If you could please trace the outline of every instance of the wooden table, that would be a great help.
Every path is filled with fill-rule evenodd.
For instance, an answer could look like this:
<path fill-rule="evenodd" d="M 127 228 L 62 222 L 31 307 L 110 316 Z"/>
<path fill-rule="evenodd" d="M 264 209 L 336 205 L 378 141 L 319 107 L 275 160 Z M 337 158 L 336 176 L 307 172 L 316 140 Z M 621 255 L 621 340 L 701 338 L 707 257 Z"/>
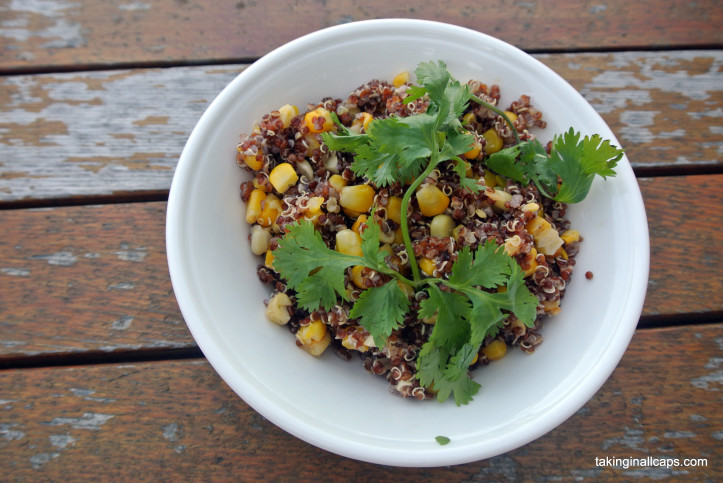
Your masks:
<path fill-rule="evenodd" d="M 98 0 L 0 0 L 0 224 L 0 478 L 4 480 L 77 480 L 88 474 L 103 480 L 275 480 L 416 481 L 422 478 L 444 481 L 671 480 L 714 481 L 723 479 L 723 276 L 723 5 L 717 0 L 700 0 L 476 2 L 469 1 L 423 2 L 413 7 L 389 0 L 351 1 L 150 0 L 102 2 Z M 174 298 L 166 263 L 164 237 L 166 200 L 176 161 L 194 124 L 214 96 L 248 64 L 286 41 L 322 27 L 381 16 L 440 20 L 486 32 L 526 50 L 566 78 L 601 113 L 627 151 L 643 192 L 651 234 L 651 270 L 647 298 L 637 331 L 619 367 L 591 401 L 560 427 L 526 446 L 483 462 L 432 469 L 405 469 L 361 463 L 317 449 L 275 427 L 239 399 L 212 370 L 190 336 Z M 605 465 L 607 458 L 678 458 L 679 467 Z M 698 466 L 683 466 L 687 459 L 697 460 Z"/>

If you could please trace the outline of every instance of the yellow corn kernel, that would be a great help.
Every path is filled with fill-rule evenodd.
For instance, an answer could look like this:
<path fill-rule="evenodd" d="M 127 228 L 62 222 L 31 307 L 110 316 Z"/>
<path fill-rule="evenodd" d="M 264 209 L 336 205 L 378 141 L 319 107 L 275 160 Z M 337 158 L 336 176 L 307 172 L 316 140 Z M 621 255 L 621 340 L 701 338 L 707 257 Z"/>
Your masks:
<path fill-rule="evenodd" d="M 292 301 L 286 293 L 280 292 L 274 295 L 269 301 L 265 311 L 265 314 L 268 320 L 276 324 L 281 325 L 288 323 L 291 317 L 288 308 L 292 305 Z"/>
<path fill-rule="evenodd" d="M 405 84 L 409 81 L 410 75 L 408 71 L 403 71 L 398 74 L 394 77 L 393 82 L 394 87 L 399 87 Z"/>
<path fill-rule="evenodd" d="M 373 117 L 370 113 L 366 112 L 358 113 L 349 129 L 352 132 L 359 134 L 366 131 L 369 125 L 372 121 Z"/>
<path fill-rule="evenodd" d="M 252 253 L 256 255 L 264 255 L 268 249 L 271 239 L 271 235 L 268 229 L 258 225 L 253 225 L 251 229 L 251 235 L 250 244 Z"/>
<path fill-rule="evenodd" d="M 508 211 L 509 209 L 506 205 L 512 198 L 511 194 L 503 190 L 496 189 L 491 193 L 487 191 L 488 198 L 494 201 L 494 207 L 501 211 Z"/>
<path fill-rule="evenodd" d="M 533 213 L 537 213 L 540 208 L 539 204 L 534 202 L 524 204 L 521 208 L 521 211 L 524 213 L 530 212 Z"/>
<path fill-rule="evenodd" d="M 283 124 L 283 128 L 288 128 L 290 125 L 293 118 L 299 114 L 299 110 L 297 106 L 288 104 L 286 104 L 279 109 L 280 118 Z"/>
<path fill-rule="evenodd" d="M 360 234 L 362 233 L 362 226 L 366 223 L 368 218 L 367 215 L 360 215 L 355 221 L 350 229 Z"/>
<path fill-rule="evenodd" d="M 388 200 L 386 208 L 387 218 L 397 223 L 401 223 L 401 210 L 402 198 L 395 196 L 391 196 Z"/>
<path fill-rule="evenodd" d="M 505 114 L 509 119 L 513 124 L 517 119 L 518 118 L 517 114 L 511 111 L 504 111 Z"/>
<path fill-rule="evenodd" d="M 307 212 L 314 213 L 320 212 L 323 204 L 325 200 L 322 196 L 317 196 L 315 197 L 311 197 L 308 202 L 306 206 Z"/>
<path fill-rule="evenodd" d="M 499 293 L 505 293 L 509 290 L 508 289 L 506 285 L 499 285 L 498 287 L 497 285 L 496 292 Z"/>
<path fill-rule="evenodd" d="M 281 163 L 274 168 L 269 175 L 269 180 L 274 187 L 279 193 L 283 193 L 296 183 L 299 178 L 293 166 L 289 163 Z"/>
<path fill-rule="evenodd" d="M 329 345 L 331 341 L 331 338 L 325 324 L 320 319 L 309 323 L 308 325 L 300 327 L 296 334 L 296 340 L 300 343 L 302 348 L 310 354 L 314 356 L 320 356 Z"/>
<path fill-rule="evenodd" d="M 522 240 L 519 235 L 515 235 L 506 239 L 504 245 L 504 253 L 510 256 L 516 255 L 520 251 L 520 247 Z"/>
<path fill-rule="evenodd" d="M 541 302 L 541 304 L 545 313 L 551 315 L 557 315 L 561 311 L 560 306 L 560 299 L 556 300 L 548 301 L 546 300 Z"/>
<path fill-rule="evenodd" d="M 538 264 L 536 259 L 537 255 L 537 250 L 532 246 L 528 254 L 526 259 L 529 264 L 529 268 L 523 271 L 525 278 L 535 273 Z"/>
<path fill-rule="evenodd" d="M 259 189 L 254 189 L 251 193 L 248 201 L 246 205 L 246 221 L 250 224 L 255 223 L 258 218 L 261 214 L 263 209 L 262 203 L 266 200 L 267 194 L 263 190 Z"/>
<path fill-rule="evenodd" d="M 267 250 L 265 256 L 264 262 L 264 266 L 270 269 L 273 269 L 273 262 L 274 258 L 273 251 L 271 250 Z"/>
<path fill-rule="evenodd" d="M 316 109 L 305 114 L 304 121 L 310 132 L 315 133 L 329 131 L 334 127 L 334 122 L 329 111 L 322 107 Z M 319 121 L 320 117 L 323 121 Z"/>
<path fill-rule="evenodd" d="M 321 144 L 317 138 L 318 134 L 312 133 L 310 134 L 306 134 L 303 139 L 306 144 L 307 148 L 306 155 L 310 157 L 313 156 L 315 150 L 320 148 Z"/>
<path fill-rule="evenodd" d="M 563 240 L 565 244 L 576 242 L 580 240 L 580 234 L 578 230 L 576 230 L 570 229 L 561 234 L 560 236 Z"/>
<path fill-rule="evenodd" d="M 557 232 L 548 221 L 538 215 L 526 224 L 526 230 L 533 236 L 536 248 L 541 253 L 545 255 L 554 255 L 563 244 L 564 242 Z"/>
<path fill-rule="evenodd" d="M 478 360 L 479 356 L 479 354 L 475 354 L 475 355 L 471 363 L 470 362 L 470 366 L 475 364 Z"/>
<path fill-rule="evenodd" d="M 475 159 L 480 155 L 482 148 L 482 146 L 480 142 L 476 139 L 475 140 L 470 150 L 464 153 L 464 157 L 467 159 Z"/>
<path fill-rule="evenodd" d="M 487 187 L 489 187 L 493 188 L 498 185 L 498 178 L 496 174 L 489 170 L 486 170 L 484 176 L 484 182 Z"/>
<path fill-rule="evenodd" d="M 365 266 L 359 265 L 354 265 L 351 270 L 351 280 L 358 288 L 363 289 L 367 288 L 364 282 L 364 278 L 362 273 Z"/>
<path fill-rule="evenodd" d="M 482 351 L 486 358 L 491 361 L 498 360 L 505 356 L 507 350 L 507 346 L 505 342 L 499 339 L 495 339 L 489 343 L 489 344 L 482 348 Z"/>
<path fill-rule="evenodd" d="M 338 232 L 335 237 L 336 245 L 336 251 L 345 254 L 350 255 L 363 256 L 361 234 L 350 229 L 345 229 Z"/>
<path fill-rule="evenodd" d="M 435 262 L 431 259 L 427 257 L 423 257 L 419 262 L 419 267 L 426 275 L 430 276 L 434 276 L 434 272 L 436 268 Z"/>
<path fill-rule="evenodd" d="M 503 141 L 495 129 L 489 129 L 482 134 L 486 142 L 485 147 L 485 152 L 488 154 L 492 154 L 497 152 L 501 149 L 503 145 Z"/>
<path fill-rule="evenodd" d="M 449 237 L 451 236 L 456 224 L 454 220 L 451 216 L 444 214 L 435 215 L 430 224 L 430 235 L 441 238 Z"/>
<path fill-rule="evenodd" d="M 394 238 L 393 243 L 397 244 L 401 244 L 404 243 L 403 235 L 402 232 L 401 228 L 398 228 L 394 233 Z"/>
<path fill-rule="evenodd" d="M 424 216 L 432 217 L 442 213 L 446 210 L 449 205 L 450 201 L 449 197 L 442 192 L 436 185 L 430 184 L 424 184 L 415 194 L 420 210 Z"/>
<path fill-rule="evenodd" d="M 282 201 L 272 193 L 269 193 L 262 202 L 262 210 L 257 219 L 257 223 L 265 227 L 273 225 L 281 212 L 283 211 L 282 206 Z"/>
<path fill-rule="evenodd" d="M 354 330 L 347 333 L 341 341 L 342 346 L 348 349 L 363 352 L 369 351 L 370 347 L 374 347 L 373 339 L 364 327 L 356 326 Z M 364 342 L 359 342 L 358 338 L 353 336 L 357 334 L 366 335 Z"/>
<path fill-rule="evenodd" d="M 244 155 L 243 160 L 250 168 L 257 171 L 263 166 L 263 157 L 259 156 L 262 159 L 258 159 L 256 155 Z"/>
<path fill-rule="evenodd" d="M 422 322 L 426 324 L 432 325 L 436 324 L 437 320 L 437 313 L 436 313 L 430 317 L 421 319 Z"/>
<path fill-rule="evenodd" d="M 333 188 L 338 192 L 340 192 L 343 187 L 347 185 L 347 181 L 342 176 L 338 174 L 335 174 L 329 177 L 329 185 Z"/>
<path fill-rule="evenodd" d="M 476 115 L 472 112 L 469 112 L 463 116 L 462 120 L 462 124 L 464 125 L 468 125 L 472 124 L 477 121 Z"/>
<path fill-rule="evenodd" d="M 339 204 L 344 208 L 355 212 L 362 213 L 369 212 L 372 206 L 376 192 L 374 190 L 369 184 L 362 184 L 360 185 L 353 185 L 343 187 L 340 192 Z"/>

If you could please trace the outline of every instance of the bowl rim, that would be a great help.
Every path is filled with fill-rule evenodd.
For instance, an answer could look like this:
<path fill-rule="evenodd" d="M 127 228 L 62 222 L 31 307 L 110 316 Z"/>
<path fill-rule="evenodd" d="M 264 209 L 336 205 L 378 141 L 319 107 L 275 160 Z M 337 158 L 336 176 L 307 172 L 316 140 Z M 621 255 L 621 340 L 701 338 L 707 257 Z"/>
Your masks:
<path fill-rule="evenodd" d="M 646 217 L 641 218 L 645 223 L 637 230 L 634 263 L 634 270 L 629 271 L 631 289 L 623 305 L 626 309 L 623 314 L 629 323 L 611 337 L 605 359 L 598 362 L 595 373 L 571 390 L 576 396 L 565 398 L 566 404 L 556 409 L 544 423 L 538 424 L 521 443 L 519 435 L 503 440 L 495 454 L 484 454 L 476 445 L 439 447 L 436 451 L 410 453 L 403 450 L 389 452 L 383 456 L 373 448 L 327 433 L 320 435 L 318 428 L 292 419 L 267 407 L 267 401 L 263 394 L 252 387 L 237 382 L 238 377 L 233 368 L 214 347 L 215 341 L 205 331 L 193 299 L 193 286 L 187 282 L 189 274 L 182 257 L 187 248 L 182 236 L 184 207 L 183 186 L 192 183 L 192 164 L 201 148 L 202 133 L 211 128 L 213 113 L 220 111 L 238 86 L 288 55 L 311 44 L 336 36 L 359 35 L 370 30 L 401 29 L 432 29 L 443 32 L 466 33 L 534 62 L 554 76 L 584 103 L 588 102 L 559 75 L 537 60 L 516 47 L 489 35 L 463 27 L 436 21 L 408 19 L 373 19 L 337 25 L 304 35 L 273 50 L 249 66 L 228 84 L 209 105 L 192 131 L 179 159 L 169 194 L 166 221 L 166 247 L 170 277 L 179 306 L 191 333 L 212 367 L 221 377 L 244 401 L 270 421 L 295 436 L 316 446 L 341 455 L 368 462 L 400 466 L 438 466 L 471 462 L 506 452 L 528 443 L 545 434 L 569 418 L 597 392 L 619 363 L 633 335 L 644 302 L 649 268 L 649 237 Z M 619 174 L 632 183 L 644 215 L 642 196 L 628 161 L 619 164 Z M 619 145 L 613 134 L 611 141 Z M 600 115 L 596 112 L 600 122 L 605 124 Z"/>

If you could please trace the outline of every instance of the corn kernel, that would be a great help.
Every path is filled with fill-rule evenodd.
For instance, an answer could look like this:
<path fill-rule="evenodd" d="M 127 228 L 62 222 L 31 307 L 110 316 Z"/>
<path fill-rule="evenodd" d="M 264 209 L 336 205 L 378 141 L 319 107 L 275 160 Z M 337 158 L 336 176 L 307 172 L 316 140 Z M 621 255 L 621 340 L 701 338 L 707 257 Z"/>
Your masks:
<path fill-rule="evenodd" d="M 305 114 L 304 121 L 306 125 L 312 133 L 326 132 L 332 130 L 334 123 L 332 119 L 331 114 L 328 110 L 322 107 L 316 109 Z"/>
<path fill-rule="evenodd" d="M 277 293 L 270 299 L 265 311 L 265 314 L 268 320 L 276 324 L 281 325 L 288 323 L 291 317 L 288 309 L 292 304 L 291 300 L 287 294 L 282 292 Z"/>
<path fill-rule="evenodd" d="M 469 112 L 463 116 L 462 120 L 462 124 L 465 125 L 470 125 L 476 122 L 477 120 L 476 116 L 473 112 Z"/>
<path fill-rule="evenodd" d="M 314 214 L 322 212 L 322 205 L 326 199 L 320 196 L 315 197 L 311 197 L 308 201 L 306 205 L 306 212 L 310 214 Z"/>
<path fill-rule="evenodd" d="M 450 237 L 454 228 L 456 224 L 454 220 L 451 216 L 444 214 L 435 215 L 430 224 L 430 235 L 441 238 Z"/>
<path fill-rule="evenodd" d="M 476 139 L 475 140 L 471 146 L 470 150 L 464 153 L 464 157 L 467 159 L 475 159 L 480 155 L 482 148 L 482 146 L 480 142 Z"/>
<path fill-rule="evenodd" d="M 489 170 L 486 170 L 484 176 L 484 182 L 487 187 L 491 187 L 493 188 L 498 185 L 498 179 L 496 175 L 496 174 Z"/>
<path fill-rule="evenodd" d="M 360 213 L 369 212 L 373 204 L 375 193 L 374 189 L 368 184 L 362 184 L 343 187 L 340 192 L 339 204 L 344 208 Z"/>
<path fill-rule="evenodd" d="M 243 160 L 251 169 L 256 170 L 260 170 L 263 165 L 263 157 L 255 155 L 244 155 Z"/>
<path fill-rule="evenodd" d="M 505 342 L 499 339 L 495 339 L 489 343 L 489 344 L 482 348 L 482 351 L 486 358 L 491 361 L 498 360 L 505 356 L 507 350 L 507 346 Z"/>
<path fill-rule="evenodd" d="M 293 118 L 299 114 L 299 110 L 297 106 L 288 104 L 286 104 L 279 109 L 280 118 L 283 124 L 283 128 L 288 128 L 290 125 Z"/>
<path fill-rule="evenodd" d="M 366 224 L 368 218 L 367 215 L 360 215 L 355 221 L 352 225 L 351 230 L 361 234 L 363 226 Z"/>
<path fill-rule="evenodd" d="M 293 167 L 290 163 L 281 163 L 274 168 L 269 175 L 269 180 L 274 187 L 279 193 L 283 193 L 298 181 L 299 178 Z"/>
<path fill-rule="evenodd" d="M 356 326 L 354 330 L 348 332 L 341 341 L 342 346 L 348 349 L 363 352 L 367 351 L 374 346 L 373 339 L 363 327 Z M 365 341 L 360 342 L 358 337 L 354 337 L 357 334 L 366 335 Z"/>
<path fill-rule="evenodd" d="M 343 187 L 347 185 L 347 181 L 342 176 L 338 174 L 335 174 L 329 177 L 329 185 L 333 188 L 338 192 L 340 192 Z"/>
<path fill-rule="evenodd" d="M 518 118 L 517 114 L 511 111 L 504 111 L 505 114 L 509 119 L 513 124 L 517 119 Z"/>
<path fill-rule="evenodd" d="M 363 272 L 364 266 L 360 265 L 354 265 L 351 270 L 351 280 L 358 288 L 363 289 L 367 288 L 364 282 Z"/>
<path fill-rule="evenodd" d="M 419 265 L 420 269 L 428 276 L 434 276 L 434 272 L 436 268 L 435 262 L 431 259 L 427 257 L 420 258 Z"/>
<path fill-rule="evenodd" d="M 270 192 L 262 202 L 262 210 L 257 219 L 257 223 L 265 227 L 273 225 L 281 212 L 283 211 L 281 201 L 278 197 L 271 193 Z"/>
<path fill-rule="evenodd" d="M 512 256 L 516 255 L 520 250 L 520 246 L 522 242 L 520 235 L 515 235 L 506 239 L 504 245 L 504 251 L 507 255 Z"/>
<path fill-rule="evenodd" d="M 501 149 L 503 145 L 503 141 L 495 129 L 489 129 L 482 134 L 486 142 L 485 147 L 485 152 L 488 154 L 492 154 L 497 152 Z"/>
<path fill-rule="evenodd" d="M 475 364 L 478 360 L 479 356 L 478 352 L 474 357 L 470 364 L 470 366 Z"/>
<path fill-rule="evenodd" d="M 268 195 L 263 190 L 259 189 L 254 189 L 251 193 L 248 201 L 246 205 L 246 222 L 250 224 L 255 223 L 258 218 L 261 214 L 263 209 L 263 203 Z"/>
<path fill-rule="evenodd" d="M 494 207 L 501 211 L 508 211 L 509 209 L 506 205 L 512 198 L 512 194 L 500 189 L 496 189 L 492 192 L 487 191 L 488 198 L 494 201 Z"/>
<path fill-rule="evenodd" d="M 351 131 L 355 133 L 359 134 L 366 131 L 369 125 L 373 120 L 373 116 L 367 112 L 362 112 L 356 116 L 349 129 Z"/>
<path fill-rule="evenodd" d="M 410 75 L 408 71 L 403 71 L 398 74 L 394 77 L 393 82 L 394 87 L 399 87 L 405 84 L 409 81 Z"/>
<path fill-rule="evenodd" d="M 565 244 L 576 242 L 580 240 L 580 234 L 578 230 L 576 230 L 570 229 L 561 234 L 560 236 L 563 240 Z"/>
<path fill-rule="evenodd" d="M 317 138 L 318 134 L 312 133 L 307 134 L 303 137 L 305 145 L 307 146 L 306 155 L 310 157 L 313 156 L 315 150 L 319 149 L 321 145 L 320 141 Z"/>
<path fill-rule="evenodd" d="M 420 210 L 424 216 L 432 217 L 442 213 L 446 210 L 449 205 L 450 201 L 449 197 L 442 192 L 436 185 L 428 184 L 424 184 L 415 194 Z"/>
<path fill-rule="evenodd" d="M 252 253 L 256 255 L 264 255 L 269 248 L 269 244 L 271 240 L 271 235 L 269 230 L 259 225 L 253 225 L 251 229 L 251 237 L 250 244 Z"/>
<path fill-rule="evenodd" d="M 536 258 L 537 256 L 537 250 L 533 247 L 531 247 L 530 251 L 527 256 L 526 260 L 529 264 L 529 268 L 525 269 L 523 273 L 525 277 L 531 276 L 535 272 L 538 265 Z"/>
<path fill-rule="evenodd" d="M 314 356 L 320 356 L 329 345 L 331 341 L 331 338 L 325 324 L 320 319 L 309 323 L 308 325 L 300 327 L 296 334 L 296 340 L 300 343 L 302 348 L 310 354 Z"/>
<path fill-rule="evenodd" d="M 541 304 L 545 313 L 551 315 L 557 315 L 560 311 L 560 299 L 556 300 L 548 301 L 546 300 L 541 302 Z"/>
<path fill-rule="evenodd" d="M 548 221 L 538 215 L 526 224 L 526 230 L 533 236 L 536 248 L 541 253 L 545 255 L 554 255 L 563 244 L 564 242 L 557 232 Z"/>
<path fill-rule="evenodd" d="M 273 251 L 271 250 L 267 250 L 265 255 L 264 266 L 270 269 L 273 269 L 273 262 L 274 258 Z"/>
<path fill-rule="evenodd" d="M 361 234 L 350 229 L 345 229 L 338 232 L 335 237 L 336 245 L 336 251 L 345 254 L 350 255 L 363 256 Z"/>
<path fill-rule="evenodd" d="M 388 200 L 386 208 L 387 218 L 393 221 L 398 224 L 402 223 L 401 222 L 401 210 L 402 198 L 395 196 L 391 196 Z"/>

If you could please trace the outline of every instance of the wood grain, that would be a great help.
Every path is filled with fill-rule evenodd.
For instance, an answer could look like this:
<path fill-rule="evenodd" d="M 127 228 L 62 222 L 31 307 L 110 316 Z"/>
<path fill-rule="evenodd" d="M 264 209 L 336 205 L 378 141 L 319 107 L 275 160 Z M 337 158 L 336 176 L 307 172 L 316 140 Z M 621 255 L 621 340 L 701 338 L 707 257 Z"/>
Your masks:
<path fill-rule="evenodd" d="M 0 222 L 6 233 L 0 241 L 0 359 L 11 365 L 14 359 L 32 356 L 138 350 L 193 348 L 194 343 L 184 323 L 173 294 L 165 254 L 165 202 L 0 211 Z M 643 315 L 685 322 L 678 317 L 723 312 L 723 282 L 720 277 L 723 216 L 719 208 L 723 202 L 720 189 L 723 175 L 702 176 L 642 178 L 640 183 L 649 218 L 651 241 L 651 273 Z"/>
<path fill-rule="evenodd" d="M 208 480 L 279 481 L 464 481 L 720 481 L 723 475 L 720 456 L 723 421 L 719 398 L 722 388 L 723 323 L 679 329 L 638 330 L 618 368 L 591 401 L 558 428 L 526 446 L 488 460 L 450 467 L 410 469 L 362 463 L 324 451 L 292 437 L 252 410 L 227 387 L 204 360 L 8 371 L 0 372 L 0 386 L 5 387 L 0 405 L 0 450 L 3 454 L 4 478 L 12 480 L 79 480 L 79 471 L 103 481 L 185 481 Z M 647 458 L 703 458 L 708 466 L 688 467 L 607 467 L 596 465 L 596 457 Z M 686 354 L 686 358 L 670 358 L 667 354 Z"/>
<path fill-rule="evenodd" d="M 525 50 L 635 49 L 642 46 L 667 48 L 721 46 L 723 38 L 719 27 L 723 21 L 723 7 L 716 0 L 701 0 L 693 3 L 670 0 L 647 0 L 632 2 L 598 2 L 582 0 L 548 0 L 532 2 L 508 2 L 497 0 L 482 3 L 464 0 L 410 4 L 381 0 L 355 1 L 289 0 L 271 2 L 228 0 L 209 2 L 198 0 L 148 0 L 133 2 L 81 0 L 70 2 L 47 0 L 40 2 L 1 0 L 0 37 L 5 48 L 0 51 L 0 68 L 6 71 L 22 69 L 55 69 L 70 66 L 181 62 L 207 62 L 222 59 L 254 59 L 291 40 L 316 30 L 353 21 L 381 18 L 408 18 L 437 20 L 466 27 L 498 37 Z"/>
<path fill-rule="evenodd" d="M 209 66 L 8 76 L 0 79 L 0 202 L 49 200 L 164 191 L 170 186 L 175 166 L 188 136 L 208 104 L 246 65 Z M 537 56 L 581 92 L 610 126 L 636 169 L 717 170 L 723 166 L 723 126 L 720 119 L 723 106 L 723 51 L 679 51 L 673 52 L 542 55 Z"/>

